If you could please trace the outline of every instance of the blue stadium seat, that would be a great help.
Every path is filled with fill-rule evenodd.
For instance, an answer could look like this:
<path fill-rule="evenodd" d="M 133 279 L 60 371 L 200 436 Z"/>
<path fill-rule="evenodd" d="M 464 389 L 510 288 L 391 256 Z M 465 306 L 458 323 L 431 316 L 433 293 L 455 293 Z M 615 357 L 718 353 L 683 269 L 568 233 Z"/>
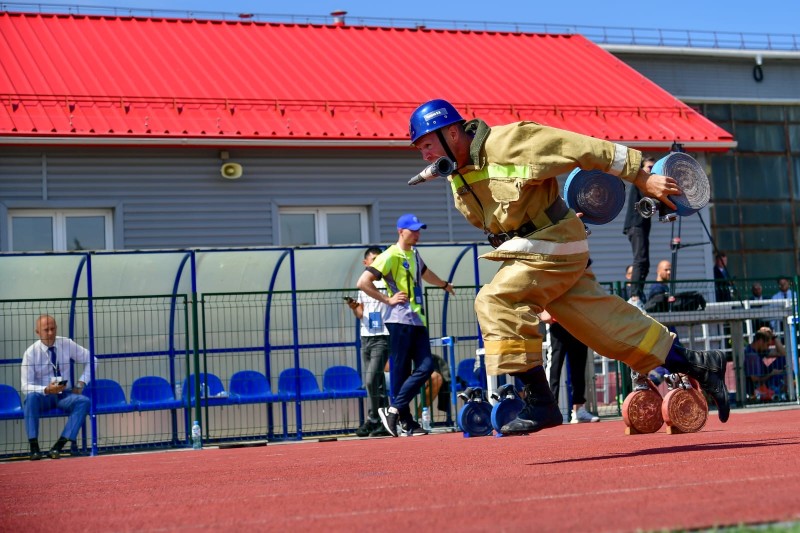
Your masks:
<path fill-rule="evenodd" d="M 94 412 L 100 414 L 120 413 L 133 411 L 134 407 L 127 402 L 124 391 L 119 383 L 110 379 L 96 379 L 88 384 L 82 393 L 91 399 L 93 391 L 95 395 L 94 402 Z"/>
<path fill-rule="evenodd" d="M 145 376 L 136 379 L 132 385 L 131 392 L 131 405 L 137 410 L 141 411 L 150 410 L 172 409 L 181 408 L 183 404 L 180 400 L 176 400 L 174 396 L 173 389 L 170 384 L 165 378 L 158 376 Z"/>
<path fill-rule="evenodd" d="M 334 398 L 359 398 L 367 396 L 367 391 L 364 389 L 361 378 L 357 371 L 353 368 L 348 366 L 334 366 L 327 369 L 323 376 L 323 389 L 325 392 L 332 393 Z"/>
<path fill-rule="evenodd" d="M 457 389 L 459 391 L 463 390 L 467 387 L 477 387 L 482 386 L 480 381 L 474 370 L 474 366 L 475 360 L 470 358 L 463 360 L 458 364 L 456 373 Z"/>
<path fill-rule="evenodd" d="M 0 420 L 19 419 L 23 418 L 22 404 L 18 392 L 13 387 L 4 384 L 0 384 Z"/>
<path fill-rule="evenodd" d="M 206 405 L 213 406 L 226 405 L 231 403 L 228 393 L 225 389 L 219 377 L 211 373 L 199 373 L 201 385 L 205 386 L 205 398 L 201 397 L 202 403 Z M 187 388 L 187 380 L 184 380 L 182 386 L 182 398 L 189 398 L 192 406 L 194 406 L 195 379 L 195 375 L 191 374 L 188 379 L 189 386 Z"/>
<path fill-rule="evenodd" d="M 0 384 L 0 420 L 5 420 L 20 419 L 24 418 L 23 402 L 21 401 L 20 396 L 14 388 L 8 385 Z M 65 416 L 68 414 L 57 407 L 40 413 L 40 418 L 55 417 Z"/>
<path fill-rule="evenodd" d="M 307 368 L 288 368 L 281 372 L 278 384 L 279 394 L 286 400 L 296 400 L 296 380 L 299 376 L 300 386 L 300 400 L 316 400 L 333 398 L 333 394 L 324 392 L 320 390 L 315 376 Z"/>
<path fill-rule="evenodd" d="M 231 402 L 238 404 L 271 402 L 279 400 L 279 397 L 271 392 L 270 384 L 265 375 L 257 371 L 249 370 L 244 370 L 235 373 L 230 379 L 229 388 Z"/>

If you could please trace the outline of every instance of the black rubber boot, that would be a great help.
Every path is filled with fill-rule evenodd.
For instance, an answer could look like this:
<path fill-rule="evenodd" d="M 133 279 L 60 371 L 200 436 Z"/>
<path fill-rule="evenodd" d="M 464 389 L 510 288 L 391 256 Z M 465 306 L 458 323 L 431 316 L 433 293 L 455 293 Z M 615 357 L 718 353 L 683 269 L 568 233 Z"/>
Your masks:
<path fill-rule="evenodd" d="M 83 455 L 83 453 L 79 447 L 77 442 L 73 440 L 69 440 L 70 446 L 70 456 L 73 457 L 78 457 Z M 377 425 L 381 425 L 379 421 Z"/>
<path fill-rule="evenodd" d="M 48 457 L 51 459 L 59 459 L 62 450 L 64 445 L 69 441 L 65 438 L 61 436 L 58 440 L 48 452 Z"/>
<path fill-rule="evenodd" d="M 523 381 L 530 381 L 524 386 L 525 396 L 524 400 L 525 405 L 514 420 L 502 426 L 500 432 L 505 435 L 524 435 L 563 424 L 563 416 L 555 401 L 549 386 L 543 367 L 537 367 L 531 371 L 526 372 Z"/>
<path fill-rule="evenodd" d="M 727 362 L 724 354 L 719 351 L 694 351 L 685 349 L 676 343 L 671 347 L 664 366 L 673 373 L 683 373 L 697 380 L 703 390 L 713 398 L 716 404 L 720 421 L 724 423 L 728 420 L 730 411 L 729 394 L 724 380 Z"/>
<path fill-rule="evenodd" d="M 42 455 L 39 446 L 38 439 L 29 439 L 30 450 L 30 454 L 29 459 L 32 460 L 38 460 L 42 459 Z"/>

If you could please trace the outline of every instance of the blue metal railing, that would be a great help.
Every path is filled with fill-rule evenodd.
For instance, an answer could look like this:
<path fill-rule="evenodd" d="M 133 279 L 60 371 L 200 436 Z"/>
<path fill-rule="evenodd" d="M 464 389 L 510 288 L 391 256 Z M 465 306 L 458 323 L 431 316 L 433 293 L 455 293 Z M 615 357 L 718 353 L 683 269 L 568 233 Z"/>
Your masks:
<path fill-rule="evenodd" d="M 433 20 L 417 18 L 396 18 L 358 17 L 347 15 L 345 21 L 347 26 L 362 26 L 437 29 L 523 33 L 580 34 L 596 43 L 603 44 L 753 50 L 800 51 L 800 34 L 778 34 L 766 33 L 619 27 L 542 23 L 517 23 L 493 21 Z M 332 15 L 299 15 L 256 13 L 235 13 L 216 11 L 197 11 L 52 4 L 24 3 L 0 3 L 0 11 L 32 12 L 37 13 L 64 13 L 78 15 L 92 15 L 158 18 L 199 19 L 271 23 L 330 25 L 334 23 Z"/>

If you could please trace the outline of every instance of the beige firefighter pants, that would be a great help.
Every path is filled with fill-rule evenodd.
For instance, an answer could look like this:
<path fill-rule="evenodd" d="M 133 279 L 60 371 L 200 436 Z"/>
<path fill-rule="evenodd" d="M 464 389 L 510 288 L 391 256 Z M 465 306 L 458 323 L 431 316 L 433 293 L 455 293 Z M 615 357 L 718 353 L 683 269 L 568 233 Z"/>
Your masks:
<path fill-rule="evenodd" d="M 617 296 L 609 294 L 599 285 L 591 270 L 587 268 L 588 252 L 564 256 L 532 255 L 525 259 L 507 259 L 490 283 L 481 289 L 475 301 L 475 309 L 483 335 L 487 374 L 494 375 L 521 372 L 542 364 L 542 336 L 539 331 L 538 313 L 545 309 L 573 335 L 601 355 L 621 361 L 640 373 L 646 373 L 663 363 L 675 337 L 664 326 Z"/>

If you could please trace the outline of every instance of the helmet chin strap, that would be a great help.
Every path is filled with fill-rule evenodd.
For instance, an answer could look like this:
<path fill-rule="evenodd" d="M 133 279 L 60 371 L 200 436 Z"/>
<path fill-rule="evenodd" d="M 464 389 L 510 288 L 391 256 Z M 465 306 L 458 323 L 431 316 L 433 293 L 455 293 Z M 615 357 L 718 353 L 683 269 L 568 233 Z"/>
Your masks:
<path fill-rule="evenodd" d="M 479 207 L 481 212 L 481 219 L 485 221 L 484 209 L 480 200 L 472 189 L 469 184 L 458 171 L 458 161 L 446 141 L 442 131 L 443 127 L 435 131 L 447 156 L 453 161 L 455 168 L 454 174 L 460 177 L 463 186 L 472 196 Z M 490 235 L 490 231 L 486 226 L 484 221 L 483 228 L 485 233 Z"/>
<path fill-rule="evenodd" d="M 442 132 L 443 127 L 435 131 L 445 152 L 447 156 L 454 164 L 457 170 L 458 166 L 458 162 L 445 139 L 445 138 Z"/>

